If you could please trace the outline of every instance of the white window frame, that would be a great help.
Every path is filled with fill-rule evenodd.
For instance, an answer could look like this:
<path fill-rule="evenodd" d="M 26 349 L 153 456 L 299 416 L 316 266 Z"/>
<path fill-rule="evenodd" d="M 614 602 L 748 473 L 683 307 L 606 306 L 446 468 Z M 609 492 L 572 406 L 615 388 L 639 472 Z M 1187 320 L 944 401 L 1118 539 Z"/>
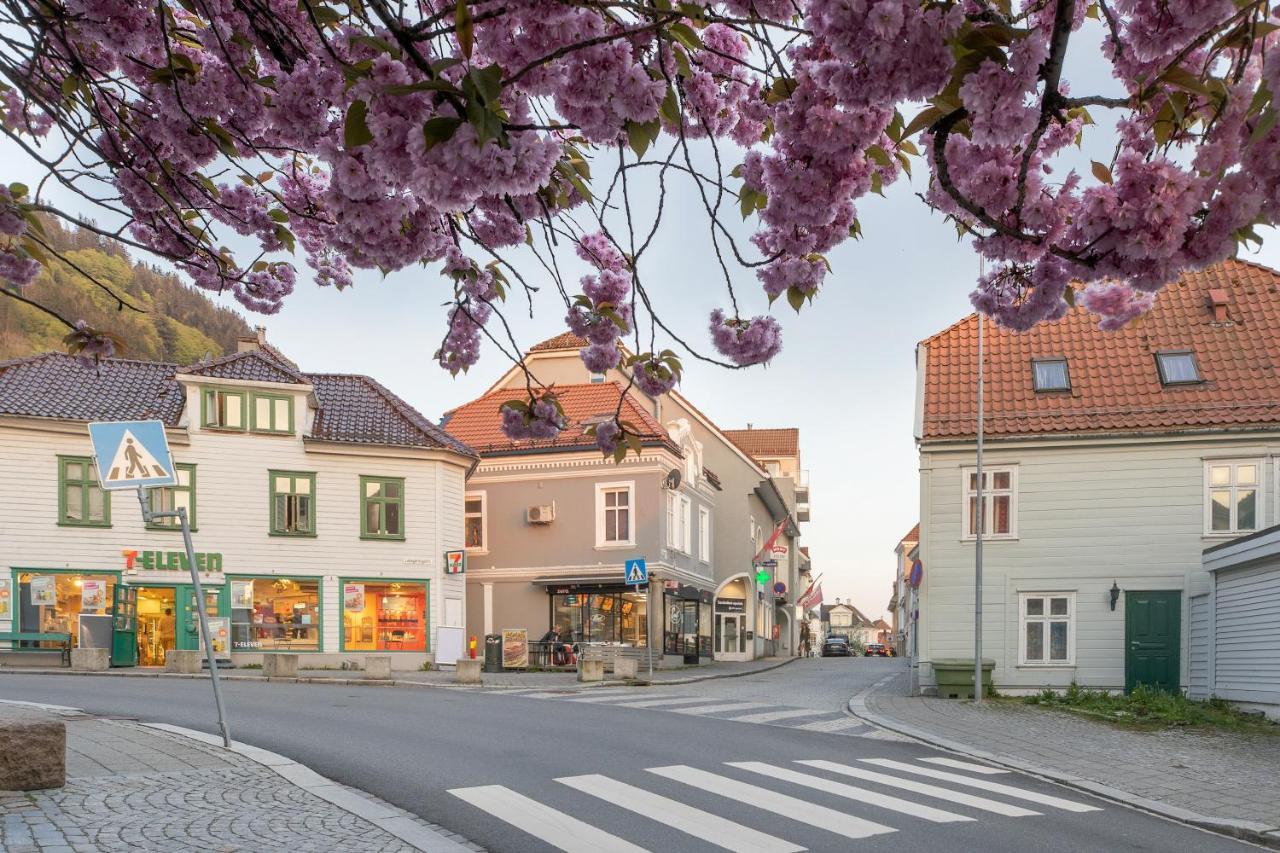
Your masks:
<path fill-rule="evenodd" d="M 666 547 L 692 556 L 692 534 L 692 504 L 688 496 L 675 492 L 666 492 Z"/>
<path fill-rule="evenodd" d="M 476 554 L 487 554 L 489 540 L 487 526 L 488 515 L 487 510 L 487 492 L 482 491 L 464 493 L 464 543 L 465 535 L 466 521 L 470 516 L 466 508 L 466 502 L 479 499 L 481 505 L 480 509 L 481 529 L 481 545 L 477 547 L 468 547 L 464 549 L 469 553 Z"/>
<path fill-rule="evenodd" d="M 709 563 L 711 559 L 711 514 L 708 507 L 701 506 L 698 513 L 699 527 L 699 557 L 702 563 Z"/>
<path fill-rule="evenodd" d="M 1202 500 L 1203 504 L 1203 536 L 1208 537 L 1232 537 L 1242 534 L 1253 533 L 1268 527 L 1266 512 L 1264 480 L 1266 476 L 1265 459 L 1231 458 L 1229 459 L 1206 459 L 1204 463 Z M 1212 525 L 1212 509 L 1211 492 L 1225 487 L 1211 485 L 1211 468 L 1230 465 L 1231 471 L 1230 483 L 1226 488 L 1231 492 L 1230 513 L 1230 530 L 1213 530 Z M 1238 501 L 1237 494 L 1240 487 L 1237 481 L 1237 468 L 1242 465 L 1252 465 L 1256 468 L 1255 482 L 1252 487 L 1256 492 L 1255 526 L 1247 529 L 1239 528 L 1237 514 Z"/>
<path fill-rule="evenodd" d="M 616 482 L 595 483 L 595 549 L 602 550 L 634 547 L 635 543 L 636 514 L 634 481 L 616 481 Z M 605 536 L 605 493 L 611 491 L 626 491 L 628 495 L 628 537 L 626 541 L 606 541 Z"/>
<path fill-rule="evenodd" d="M 1018 623 L 1019 665 L 1031 667 L 1074 667 L 1076 659 L 1076 637 L 1077 627 L 1076 594 L 1072 591 L 1061 591 L 1047 592 L 1032 591 L 1018 593 Z M 1063 660 L 1053 660 L 1048 657 L 1050 653 L 1050 631 L 1047 626 L 1053 622 L 1065 622 L 1067 626 L 1067 658 Z M 1027 658 L 1026 635 L 1029 622 L 1036 622 L 1045 625 L 1043 640 L 1044 659 L 1031 660 Z M 1026 600 L 1035 598 L 1045 599 L 1044 616 L 1027 616 Z M 1067 616 L 1054 616 L 1050 614 L 1050 602 L 1052 598 L 1067 598 Z"/>
<path fill-rule="evenodd" d="M 983 521 L 988 530 L 983 535 L 984 541 L 1016 540 L 1018 536 L 1019 481 L 1018 472 L 1019 465 L 984 465 L 983 471 L 987 478 L 988 487 L 983 490 Z M 971 522 L 970 513 L 970 498 L 975 495 L 969 488 L 970 476 L 976 474 L 976 467 L 963 467 L 961 471 L 961 541 L 975 541 L 976 535 L 970 533 Z M 1010 498 L 1010 523 L 1008 533 L 990 533 L 990 526 L 993 519 L 992 507 L 994 502 L 993 497 L 997 491 L 1001 494 L 1008 494 Z M 993 490 L 990 485 L 994 482 L 996 473 L 1010 473 L 1010 488 L 1006 490 Z"/>

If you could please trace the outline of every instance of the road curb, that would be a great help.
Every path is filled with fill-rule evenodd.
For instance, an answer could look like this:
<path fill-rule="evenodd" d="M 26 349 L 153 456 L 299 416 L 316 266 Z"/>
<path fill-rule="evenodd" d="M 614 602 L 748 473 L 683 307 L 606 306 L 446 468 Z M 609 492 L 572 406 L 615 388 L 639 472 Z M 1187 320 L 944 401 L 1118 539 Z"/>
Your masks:
<path fill-rule="evenodd" d="M 870 709 L 866 701 L 874 692 L 899 675 L 894 674 L 874 683 L 849 699 L 847 709 L 851 715 L 873 726 L 910 738 L 926 745 L 943 749 L 997 766 L 1031 775 L 1129 807 L 1198 828 L 1280 850 L 1280 829 L 1252 821 L 1214 818 L 1134 794 L 1105 784 L 1025 761 L 1015 757 L 995 754 L 886 717 Z"/>

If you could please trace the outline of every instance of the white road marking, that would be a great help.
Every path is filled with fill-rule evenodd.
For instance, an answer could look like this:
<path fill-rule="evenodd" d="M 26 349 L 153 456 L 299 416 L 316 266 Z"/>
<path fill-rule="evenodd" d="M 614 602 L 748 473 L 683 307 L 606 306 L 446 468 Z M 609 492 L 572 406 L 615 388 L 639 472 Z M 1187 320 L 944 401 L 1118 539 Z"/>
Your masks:
<path fill-rule="evenodd" d="M 805 848 L 685 804 L 634 786 L 597 774 L 558 778 L 558 782 L 728 850 L 743 853 L 798 853 Z"/>
<path fill-rule="evenodd" d="M 803 724 L 793 727 L 800 730 L 827 732 L 833 732 L 853 728 L 865 726 L 863 722 L 854 718 L 842 716 L 834 719 L 821 720 Z"/>
<path fill-rule="evenodd" d="M 592 695 L 586 696 L 566 698 L 566 701 L 581 703 L 599 703 L 621 701 L 636 696 L 641 695 L 634 691 L 630 691 L 618 693 L 597 693 L 592 690 Z"/>
<path fill-rule="evenodd" d="M 791 718 L 805 716 L 814 716 L 824 712 L 812 709 L 788 709 L 784 710 L 759 713 L 729 718 L 731 721 L 749 723 L 766 723 Z"/>
<path fill-rule="evenodd" d="M 700 702 L 705 703 L 708 699 L 705 697 L 671 697 L 659 699 L 650 699 L 639 701 L 628 701 L 620 703 L 615 707 L 640 708 L 647 708 L 654 707 L 661 708 L 665 706 L 694 703 Z"/>
<path fill-rule="evenodd" d="M 953 773 L 913 765 L 888 759 L 859 759 L 863 762 L 887 768 L 921 775 L 939 780 L 981 789 L 987 792 L 1024 800 L 1072 812 L 1090 812 L 1103 810 L 1097 807 L 1023 789 L 983 779 L 976 779 Z"/>
<path fill-rule="evenodd" d="M 1010 817 L 1036 816 L 1040 813 L 1022 807 L 968 794 L 913 780 L 901 779 L 897 777 L 823 760 L 803 760 L 798 763 L 835 773 L 891 787 L 899 788 L 978 809 Z"/>
<path fill-rule="evenodd" d="M 654 768 L 647 768 L 648 772 L 693 786 L 697 788 L 849 838 L 862 838 L 894 832 L 893 828 L 727 777 L 682 765 Z"/>
<path fill-rule="evenodd" d="M 766 704 L 749 702 L 727 703 L 721 703 L 703 705 L 691 708 L 678 708 L 672 709 L 673 713 L 700 715 L 724 712 L 770 707 Z"/>
<path fill-rule="evenodd" d="M 929 806 L 908 802 L 897 797 L 838 782 L 825 778 L 759 762 L 727 762 L 730 766 L 761 774 L 769 777 L 814 789 L 871 805 L 906 814 L 936 823 L 972 822 L 973 818 Z"/>
<path fill-rule="evenodd" d="M 944 757 L 927 757 L 919 760 L 962 770 L 987 775 L 1006 774 L 1010 771 L 985 765 L 966 762 Z"/>
<path fill-rule="evenodd" d="M 492 785 L 448 790 L 451 794 L 517 828 L 567 853 L 646 853 L 645 849 L 608 833 L 502 786 Z"/>

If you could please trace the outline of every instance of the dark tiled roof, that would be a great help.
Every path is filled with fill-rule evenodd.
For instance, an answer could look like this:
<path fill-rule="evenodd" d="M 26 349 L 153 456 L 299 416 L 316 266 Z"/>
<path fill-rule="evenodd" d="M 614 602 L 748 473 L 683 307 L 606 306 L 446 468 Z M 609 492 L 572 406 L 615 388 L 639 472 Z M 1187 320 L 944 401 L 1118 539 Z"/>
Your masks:
<path fill-rule="evenodd" d="M 320 407 L 310 437 L 324 440 L 399 446 L 437 447 L 451 449 L 470 456 L 476 455 L 471 449 L 428 420 L 404 401 L 371 378 L 357 375 L 323 374 L 305 374 L 313 386 Z"/>
<path fill-rule="evenodd" d="M 309 384 L 305 376 L 287 364 L 257 349 L 234 353 L 208 362 L 181 368 L 176 372 L 189 375 L 244 381 L 291 384 Z"/>
<path fill-rule="evenodd" d="M 718 490 L 722 490 L 722 482 L 718 475 L 708 468 L 704 467 L 702 472 L 704 477 L 712 486 Z"/>
<path fill-rule="evenodd" d="M 761 429 L 749 428 L 747 429 L 729 429 L 723 430 L 724 435 L 744 452 L 754 458 L 767 457 L 795 457 L 799 455 L 799 430 L 795 428 L 777 428 Z"/>

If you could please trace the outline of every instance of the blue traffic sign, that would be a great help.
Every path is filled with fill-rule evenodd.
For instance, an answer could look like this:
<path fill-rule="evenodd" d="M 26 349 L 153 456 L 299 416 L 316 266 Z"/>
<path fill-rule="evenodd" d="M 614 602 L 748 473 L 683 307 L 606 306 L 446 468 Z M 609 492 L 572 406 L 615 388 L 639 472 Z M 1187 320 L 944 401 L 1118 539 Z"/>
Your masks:
<path fill-rule="evenodd" d="M 625 583 L 628 585 L 640 585 L 648 583 L 647 565 L 644 558 L 634 558 L 625 561 Z"/>
<path fill-rule="evenodd" d="M 146 421 L 98 422 L 88 424 L 101 485 L 104 490 L 117 490 L 140 487 L 172 485 L 176 482 L 175 471 L 163 424 L 159 419 Z"/>

